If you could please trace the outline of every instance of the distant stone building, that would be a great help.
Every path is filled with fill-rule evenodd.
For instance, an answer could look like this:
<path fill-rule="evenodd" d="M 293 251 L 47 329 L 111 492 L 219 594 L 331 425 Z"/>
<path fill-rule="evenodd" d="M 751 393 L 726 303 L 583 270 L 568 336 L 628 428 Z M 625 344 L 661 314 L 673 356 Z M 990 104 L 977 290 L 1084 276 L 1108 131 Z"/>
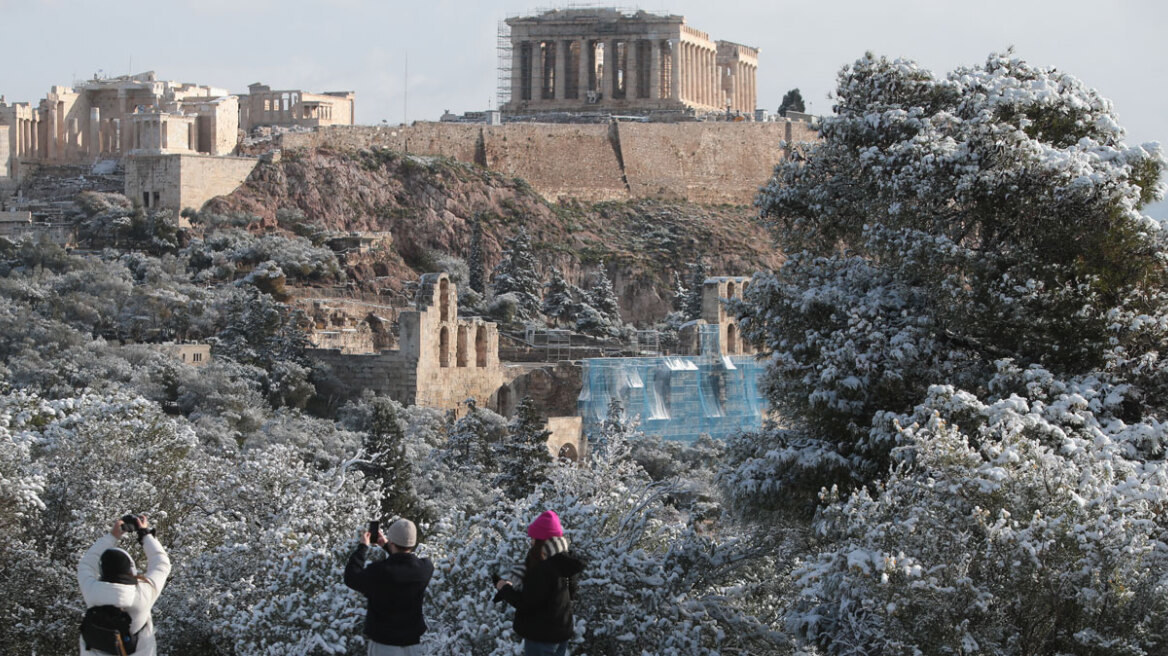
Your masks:
<path fill-rule="evenodd" d="M 158 351 L 173 358 L 181 363 L 193 366 L 202 366 L 209 363 L 211 359 L 211 345 L 204 343 L 180 343 L 168 342 L 151 346 Z"/>
<path fill-rule="evenodd" d="M 347 354 L 338 349 L 317 349 L 310 352 L 314 358 L 330 365 L 342 377 L 351 394 L 367 389 L 390 397 L 405 405 L 417 405 L 458 411 L 469 397 L 483 407 L 497 407 L 497 393 L 505 381 L 505 375 L 498 357 L 498 334 L 496 324 L 478 318 L 462 319 L 458 317 L 456 285 L 443 273 L 423 275 L 414 310 L 401 312 L 398 318 L 398 348 L 373 354 Z"/>
<path fill-rule="evenodd" d="M 43 238 L 47 239 L 62 247 L 70 248 L 76 245 L 76 227 L 72 222 L 54 223 L 33 222 L 31 211 L 0 211 L 0 237 L 15 238 L 30 236 L 38 239 Z"/>
<path fill-rule="evenodd" d="M 732 316 L 725 307 L 725 300 L 741 299 L 750 281 L 750 277 L 711 277 L 704 280 L 702 292 L 702 310 L 699 318 L 684 325 L 679 334 L 679 349 L 681 353 L 700 354 L 716 348 L 719 355 L 749 355 L 755 353 L 753 345 L 742 337 L 736 317 Z"/>
<path fill-rule="evenodd" d="M 272 90 L 269 86 L 258 83 L 249 85 L 249 93 L 240 97 L 239 125 L 247 134 L 257 127 L 298 127 L 311 128 L 335 125 L 354 125 L 354 91 L 325 92 L 320 94 L 309 93 L 298 90 Z"/>
<path fill-rule="evenodd" d="M 162 148 L 211 154 L 225 154 L 234 150 L 238 125 L 238 110 L 229 103 L 222 105 L 211 102 L 229 96 L 227 90 L 194 84 L 157 80 L 153 71 L 139 74 L 88 80 L 75 87 L 53 86 L 37 106 L 26 103 L 0 104 L 0 124 L 8 126 L 9 175 L 17 177 L 21 161 L 51 164 L 90 164 L 98 159 L 120 157 L 140 147 L 143 142 Z M 138 113 L 153 115 L 148 119 L 134 120 Z"/>
<path fill-rule="evenodd" d="M 641 11 L 625 13 L 615 9 L 562 9 L 531 16 L 508 19 L 511 46 L 509 100 L 502 108 L 505 113 L 601 111 L 639 113 L 659 111 L 730 112 L 753 118 L 757 98 L 756 81 L 759 49 L 731 42 L 712 40 L 709 35 L 686 24 L 684 16 L 656 15 Z"/>

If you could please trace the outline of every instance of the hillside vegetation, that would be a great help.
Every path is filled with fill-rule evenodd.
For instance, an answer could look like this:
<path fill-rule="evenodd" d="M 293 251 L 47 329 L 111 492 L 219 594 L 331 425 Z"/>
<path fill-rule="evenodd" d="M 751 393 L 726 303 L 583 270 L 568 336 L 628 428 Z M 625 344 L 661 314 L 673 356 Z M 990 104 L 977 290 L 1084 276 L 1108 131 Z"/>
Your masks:
<path fill-rule="evenodd" d="M 778 265 L 780 256 L 769 246 L 765 230 L 754 221 L 754 208 L 646 201 L 592 204 L 547 202 L 521 180 L 444 158 L 415 156 L 382 149 L 346 152 L 318 149 L 289 151 L 259 166 L 248 181 L 233 194 L 213 200 L 202 211 L 224 215 L 248 213 L 261 219 L 251 230 L 286 229 L 276 215 L 282 211 L 300 212 L 308 224 L 327 232 L 392 232 L 393 248 L 382 257 L 364 261 L 349 272 L 351 281 L 367 289 L 386 287 L 397 289 L 422 272 L 435 271 L 435 263 L 447 254 L 465 258 L 470 249 L 471 221 L 477 214 L 483 218 L 483 258 L 488 272 L 500 261 L 504 241 L 526 226 L 545 279 L 554 265 L 577 284 L 603 264 L 616 289 L 625 320 L 641 322 L 660 320 L 668 312 L 673 272 L 684 272 L 686 264 L 704 256 L 713 275 L 745 275 Z"/>

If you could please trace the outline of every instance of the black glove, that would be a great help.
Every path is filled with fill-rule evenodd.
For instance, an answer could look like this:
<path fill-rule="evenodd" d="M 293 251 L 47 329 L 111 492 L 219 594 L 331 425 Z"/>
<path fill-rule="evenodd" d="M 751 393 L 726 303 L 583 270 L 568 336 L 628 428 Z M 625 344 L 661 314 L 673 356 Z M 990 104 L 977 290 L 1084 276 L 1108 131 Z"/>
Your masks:
<path fill-rule="evenodd" d="M 156 529 L 152 527 L 148 529 L 138 528 L 137 531 L 137 535 L 138 543 L 142 544 L 143 540 L 146 535 L 156 535 Z"/>

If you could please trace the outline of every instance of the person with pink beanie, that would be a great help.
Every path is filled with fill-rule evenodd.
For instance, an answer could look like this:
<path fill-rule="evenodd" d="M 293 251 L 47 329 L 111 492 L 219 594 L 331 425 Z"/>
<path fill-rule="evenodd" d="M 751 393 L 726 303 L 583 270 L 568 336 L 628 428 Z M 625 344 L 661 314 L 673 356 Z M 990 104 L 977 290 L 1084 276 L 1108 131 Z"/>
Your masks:
<path fill-rule="evenodd" d="M 542 513 L 528 526 L 527 533 L 532 543 L 524 562 L 511 570 L 508 579 L 497 579 L 495 601 L 505 601 L 515 608 L 513 624 L 516 633 L 524 639 L 524 656 L 567 656 L 567 642 L 574 636 L 572 613 L 572 602 L 576 595 L 576 577 L 584 568 L 584 562 L 569 552 L 569 544 L 558 516 L 554 511 L 548 510 Z"/>

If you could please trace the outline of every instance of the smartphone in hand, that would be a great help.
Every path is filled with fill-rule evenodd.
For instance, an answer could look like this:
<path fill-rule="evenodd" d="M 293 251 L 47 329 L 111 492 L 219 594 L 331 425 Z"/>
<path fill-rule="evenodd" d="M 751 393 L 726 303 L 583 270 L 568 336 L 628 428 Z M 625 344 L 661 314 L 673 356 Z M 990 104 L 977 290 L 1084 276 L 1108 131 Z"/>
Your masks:
<path fill-rule="evenodd" d="M 369 523 L 370 543 L 372 545 L 377 545 L 379 538 L 379 526 L 380 524 L 378 520 L 373 520 Z"/>

